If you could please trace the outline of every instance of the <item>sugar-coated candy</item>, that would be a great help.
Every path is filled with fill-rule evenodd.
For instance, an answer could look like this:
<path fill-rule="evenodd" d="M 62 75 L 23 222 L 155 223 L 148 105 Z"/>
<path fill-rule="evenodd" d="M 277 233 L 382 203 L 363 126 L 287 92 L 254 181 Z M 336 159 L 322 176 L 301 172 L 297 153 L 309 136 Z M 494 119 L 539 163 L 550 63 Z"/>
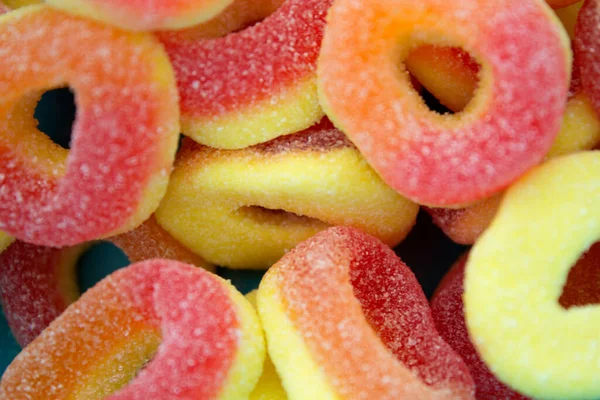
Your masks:
<path fill-rule="evenodd" d="M 327 115 L 356 144 L 368 161 L 389 185 L 411 200 L 428 206 L 452 206 L 471 203 L 490 196 L 507 187 L 526 171 L 541 161 L 558 132 L 566 101 L 570 73 L 571 55 L 568 38 L 558 19 L 544 2 L 537 0 L 466 1 L 424 0 L 336 0 L 330 10 L 318 65 L 318 79 L 320 99 Z M 474 97 L 462 113 L 441 116 L 430 110 L 411 87 L 403 65 L 398 66 L 414 48 L 424 44 L 464 48 L 481 67 L 479 85 Z"/>
<path fill-rule="evenodd" d="M 197 37 L 181 32 L 163 33 L 159 35 L 170 57 L 176 73 L 181 99 L 182 129 L 185 134 L 198 142 L 212 147 L 232 149 L 242 148 L 305 129 L 320 120 L 324 116 L 318 100 L 316 85 L 316 64 L 325 23 L 325 17 L 332 0 L 287 0 L 283 1 L 265 0 L 258 1 L 238 0 L 232 4 L 239 12 L 231 11 L 241 23 L 237 28 L 256 21 L 244 21 L 241 13 L 250 13 L 261 21 L 246 28 L 218 38 L 202 38 L 202 29 Z M 283 3 L 273 11 L 277 3 Z"/>
<path fill-rule="evenodd" d="M 3 0 L 3 2 L 7 7 L 11 9 L 15 9 L 26 6 L 40 4 L 44 2 L 44 0 Z"/>
<path fill-rule="evenodd" d="M 159 224 L 184 245 L 211 263 L 234 268 L 268 268 L 298 243 L 331 225 L 351 225 L 372 234 L 391 246 L 400 242 L 415 224 L 418 206 L 402 197 L 382 182 L 344 135 L 326 120 L 305 131 L 241 150 L 218 150 L 202 146 L 190 140 L 183 145 L 165 197 L 156 213 Z"/>
<path fill-rule="evenodd" d="M 282 385 L 281 380 L 271 360 L 267 354 L 261 377 L 250 395 L 249 400 L 287 400 L 287 395 Z M 255 290 L 245 296 L 256 309 L 256 299 L 257 291 Z"/>
<path fill-rule="evenodd" d="M 26 7 L 0 16 L 0 54 L 5 54 L 0 60 L 0 222 L 0 229 L 24 241 L 41 245 L 60 247 L 114 235 L 132 229 L 150 216 L 165 192 L 178 140 L 178 97 L 172 69 L 162 47 L 151 35 L 128 32 L 53 10 L 48 5 Z M 65 85 L 73 88 L 78 109 L 73 129 L 70 151 L 65 150 L 38 131 L 32 114 L 43 90 Z"/>
<path fill-rule="evenodd" d="M 0 302 L 7 318 L 8 324 L 17 342 L 24 348 L 72 303 L 79 299 L 80 293 L 77 283 L 77 264 L 80 257 L 93 243 L 88 243 L 60 249 L 33 245 L 22 242 L 16 242 L 0 255 Z M 215 268 L 184 247 L 165 231 L 151 218 L 133 231 L 108 239 L 123 251 L 131 263 L 158 258 L 170 259 L 194 265 L 213 272 Z"/>
<path fill-rule="evenodd" d="M 205 22 L 218 14 L 231 4 L 233 0 L 45 0 L 51 5 L 68 12 L 94 19 L 126 29 L 142 31 L 165 29 L 181 29 Z"/>
<path fill-rule="evenodd" d="M 259 320 L 250 303 L 226 281 L 204 270 L 174 261 L 153 260 L 136 264 L 115 272 L 88 291 L 55 320 L 26 348 L 15 359 L 6 371 L 0 384 L 0 397 L 13 400 L 38 399 L 104 398 L 109 399 L 246 399 L 260 376 L 265 355 L 264 342 Z"/>
<path fill-rule="evenodd" d="M 583 92 L 579 92 L 569 99 L 562 123 L 560 131 L 546 157 L 548 159 L 584 150 L 589 150 L 600 144 L 600 119 L 592 107 L 588 97 Z M 473 244 L 491 223 L 498 209 L 503 194 L 498 194 L 466 208 L 453 209 L 445 208 L 425 208 L 432 218 L 434 223 L 443 230 L 445 234 L 458 244 Z"/>
<path fill-rule="evenodd" d="M 519 400 L 527 398 L 514 391 L 496 379 L 480 358 L 469 338 L 464 316 L 462 296 L 464 291 L 463 285 L 464 279 L 464 271 L 467 259 L 467 253 L 455 263 L 440 283 L 431 300 L 431 308 L 437 331 L 450 346 L 458 353 L 468 366 L 476 386 L 476 397 L 481 400 L 490 399 Z"/>
<path fill-rule="evenodd" d="M 412 272 L 388 247 L 378 240 L 354 228 L 336 227 L 317 234 L 288 253 L 268 271 L 260 285 L 258 293 L 258 310 L 267 338 L 269 353 L 278 371 L 290 399 L 465 399 L 474 398 L 474 385 L 464 362 L 436 332 L 428 302 Z"/>
<path fill-rule="evenodd" d="M 597 336 L 600 320 L 600 310 L 597 304 L 565 310 L 558 302 L 571 267 L 590 246 L 600 239 L 600 186 L 600 151 L 589 151 L 561 157 L 552 160 L 534 169 L 517 182 L 506 192 L 500 208 L 491 225 L 476 243 L 470 254 L 466 269 L 464 301 L 467 325 L 470 336 L 481 357 L 499 379 L 523 394 L 534 397 L 564 399 L 596 398 L 600 396 L 600 383 L 597 378 L 600 370 Z"/>
<path fill-rule="evenodd" d="M 80 296 L 76 278 L 76 266 L 79 258 L 89 247 L 88 243 L 62 249 L 38 246 L 17 241 L 0 255 L 0 301 L 9 326 L 17 342 L 23 347 L 27 345 L 72 303 Z"/>

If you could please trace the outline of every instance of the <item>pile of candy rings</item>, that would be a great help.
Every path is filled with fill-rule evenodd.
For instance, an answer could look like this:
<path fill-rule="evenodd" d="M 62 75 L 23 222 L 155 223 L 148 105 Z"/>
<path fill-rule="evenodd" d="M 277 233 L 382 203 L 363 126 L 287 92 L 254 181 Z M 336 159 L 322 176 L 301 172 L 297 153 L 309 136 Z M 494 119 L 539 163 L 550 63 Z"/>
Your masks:
<path fill-rule="evenodd" d="M 0 21 L 0 303 L 14 337 L 23 349 L 3 373 L 0 390 L 2 400 L 75 399 L 295 399 L 600 399 L 600 75 L 600 0 L 45 0 L 3 0 Z M 429 300 L 414 271 L 393 252 L 415 226 L 420 209 L 454 242 L 472 247 L 448 271 Z M 42 94 L 58 88 L 70 88 L 77 108 L 68 149 L 59 145 L 42 131 L 34 115 Z M 77 283 L 77 264 L 84 253 L 98 242 L 110 242 L 122 250 L 133 264 L 112 273 L 83 294 Z M 245 295 L 216 273 L 216 266 L 237 270 L 267 270 L 257 290 Z"/>

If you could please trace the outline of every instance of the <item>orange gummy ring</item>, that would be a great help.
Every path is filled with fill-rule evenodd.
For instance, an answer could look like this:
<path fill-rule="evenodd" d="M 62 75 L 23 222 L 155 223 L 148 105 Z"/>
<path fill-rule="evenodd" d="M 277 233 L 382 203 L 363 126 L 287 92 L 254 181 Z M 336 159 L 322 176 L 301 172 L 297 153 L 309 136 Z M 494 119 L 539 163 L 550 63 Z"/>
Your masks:
<path fill-rule="evenodd" d="M 319 233 L 289 252 L 267 272 L 260 285 L 257 297 L 259 314 L 267 337 L 269 352 L 290 398 L 323 399 L 474 399 L 474 384 L 464 362 L 437 333 L 426 297 L 412 272 L 394 253 L 391 249 L 378 240 L 356 229 L 347 227 L 335 227 Z"/>
<path fill-rule="evenodd" d="M 418 203 L 433 206 L 445 206 L 466 204 L 488 197 L 505 188 L 530 168 L 541 161 L 559 130 L 568 90 L 571 56 L 568 38 L 559 21 L 547 4 L 539 0 L 505 0 L 483 3 L 477 0 L 450 2 L 443 0 L 367 0 L 361 1 L 339 0 L 330 8 L 318 66 L 318 83 L 321 102 L 327 115 L 359 148 L 367 160 L 385 181 L 404 196 Z M 430 111 L 410 85 L 409 77 L 398 63 L 406 58 L 412 49 L 424 44 L 464 48 L 481 66 L 479 87 L 473 99 L 463 112 L 455 115 L 440 115 Z"/>
<path fill-rule="evenodd" d="M 59 247 L 110 236 L 132 229 L 148 218 L 157 206 L 165 191 L 177 144 L 179 129 L 178 96 L 172 70 L 167 57 L 159 43 L 151 35 L 127 32 L 53 10 L 47 6 L 30 6 L 0 16 L 0 54 L 11 54 L 0 59 L 0 230 L 29 243 Z M 74 125 L 70 151 L 61 148 L 37 130 L 33 114 L 39 95 L 45 90 L 66 85 L 73 88 L 78 109 Z M 51 42 L 43 32 L 53 33 Z"/>
<path fill-rule="evenodd" d="M 260 376 L 265 355 L 263 337 L 258 318 L 250 303 L 226 281 L 208 272 L 176 261 L 159 259 L 131 265 L 114 273 L 89 290 L 46 328 L 33 342 L 18 355 L 6 371 L 0 384 L 0 397 L 6 399 L 44 399 L 101 398 L 110 400 L 157 399 L 192 399 L 247 398 Z"/>

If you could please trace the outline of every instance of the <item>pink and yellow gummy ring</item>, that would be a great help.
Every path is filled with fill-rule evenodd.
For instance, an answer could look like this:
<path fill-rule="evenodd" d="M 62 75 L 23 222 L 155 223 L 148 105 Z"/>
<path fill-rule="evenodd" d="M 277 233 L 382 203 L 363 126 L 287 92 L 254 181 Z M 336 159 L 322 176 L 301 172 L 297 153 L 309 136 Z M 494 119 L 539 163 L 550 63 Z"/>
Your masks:
<path fill-rule="evenodd" d="M 470 336 L 479 353 L 492 372 L 502 381 L 522 393 L 537 398 L 560 399 L 596 398 L 600 396 L 600 383 L 597 378 L 600 373 L 600 349 L 597 344 L 600 321 L 600 307 L 596 304 L 564 309 L 558 301 L 572 265 L 600 238 L 600 151 L 590 151 L 557 158 L 537 167 L 512 186 L 505 195 L 500 208 L 490 227 L 472 248 L 466 269 L 464 301 L 467 324 Z"/>
<path fill-rule="evenodd" d="M 27 242 L 48 246 L 65 246 L 114 235 L 133 228 L 151 216 L 165 192 L 177 144 L 179 129 L 178 97 L 172 69 L 162 47 L 151 35 L 126 32 L 54 10 L 47 6 L 30 6 L 0 16 L 0 53 L 10 55 L 0 59 L 0 230 Z M 78 109 L 74 125 L 70 151 L 61 148 L 37 130 L 33 114 L 38 99 L 43 91 L 67 85 L 73 88 Z M 53 38 L 50 42 L 44 32 L 51 32 Z"/>
<path fill-rule="evenodd" d="M 326 121 L 298 133 L 278 138 L 262 144 L 238 150 L 220 150 L 202 146 L 190 140 L 185 143 L 180 151 L 167 193 L 156 213 L 157 222 L 175 238 L 210 263 L 240 269 L 267 269 L 295 245 L 330 226 L 343 225 L 359 228 L 377 237 L 390 246 L 394 246 L 404 239 L 415 223 L 419 207 L 395 192 L 382 181 L 342 133 Z"/>
<path fill-rule="evenodd" d="M 324 116 L 318 100 L 316 85 L 316 66 L 325 23 L 325 17 L 332 0 L 287 0 L 283 1 L 265 0 L 253 2 L 236 1 L 229 12 L 238 18 L 224 20 L 232 29 L 244 27 L 244 23 L 256 22 L 243 18 L 245 14 L 266 19 L 244 29 L 216 38 L 202 38 L 203 34 L 201 27 L 194 32 L 169 32 L 159 34 L 174 67 L 181 97 L 182 130 L 185 135 L 202 144 L 218 148 L 237 149 L 264 142 L 282 135 L 294 133 L 307 128 L 320 120 Z M 215 33 L 213 25 L 206 34 L 211 36 Z"/>
<path fill-rule="evenodd" d="M 45 329 L 27 348 L 22 351 L 7 369 L 0 384 L 0 397 L 13 400 L 40 399 L 106 398 L 111 400 L 138 399 L 246 399 L 260 377 L 265 353 L 263 336 L 258 318 L 250 303 L 226 281 L 201 269 L 170 260 L 151 260 L 117 271 L 88 291 Z"/>
<path fill-rule="evenodd" d="M 196 25 L 209 20 L 224 10 L 234 0 L 46 0 L 49 4 L 65 11 L 117 26 L 123 29 L 146 31 L 166 29 L 180 29 Z"/>
<path fill-rule="evenodd" d="M 0 303 L 7 318 L 8 324 L 17 342 L 24 348 L 70 305 L 80 297 L 80 291 L 77 285 L 77 264 L 80 258 L 93 243 L 88 243 L 60 249 L 33 245 L 17 241 L 0 255 Z M 108 239 L 123 251 L 131 263 L 157 258 L 170 259 L 200 267 L 213 272 L 214 267 L 176 241 L 151 218 L 133 231 Z"/>
<path fill-rule="evenodd" d="M 326 230 L 297 246 L 267 272 L 258 290 L 258 310 L 267 338 L 269 353 L 278 371 L 290 399 L 474 399 L 474 384 L 465 364 L 441 338 L 435 329 L 428 302 L 411 270 L 382 242 L 353 228 L 338 227 Z"/>
<path fill-rule="evenodd" d="M 339 129 L 345 132 L 383 179 L 403 195 L 419 204 L 445 206 L 466 204 L 488 197 L 505 188 L 542 159 L 558 132 L 567 97 L 571 57 L 568 38 L 559 21 L 547 4 L 540 0 L 505 0 L 490 2 L 471 0 L 456 2 L 441 0 L 366 0 L 362 1 L 336 0 L 330 10 L 318 65 L 319 96 L 325 111 Z M 481 67 L 479 86 L 473 99 L 460 114 L 440 115 L 430 110 L 411 87 L 402 64 L 412 49 L 424 44 L 464 48 Z M 540 92 L 539 87 L 548 88 Z"/>

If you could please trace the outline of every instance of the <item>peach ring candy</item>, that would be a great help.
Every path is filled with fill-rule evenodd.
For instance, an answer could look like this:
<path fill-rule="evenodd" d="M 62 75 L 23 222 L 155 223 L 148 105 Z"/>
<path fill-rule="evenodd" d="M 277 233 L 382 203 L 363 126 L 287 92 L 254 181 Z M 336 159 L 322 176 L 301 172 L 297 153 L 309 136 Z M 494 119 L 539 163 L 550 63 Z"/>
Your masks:
<path fill-rule="evenodd" d="M 599 38 L 600 10 L 600 1 L 596 0 L 586 0 L 579 13 L 575 30 L 574 50 L 575 54 L 575 65 L 579 68 L 582 87 L 585 93 L 589 96 L 596 111 L 600 114 L 600 73 L 597 68 L 600 63 L 600 42 Z"/>
<path fill-rule="evenodd" d="M 261 377 L 250 395 L 249 400 L 287 400 L 287 395 L 282 385 L 281 380 L 271 360 L 267 354 Z M 245 295 L 246 297 L 255 308 L 256 308 L 257 289 Z"/>
<path fill-rule="evenodd" d="M 3 3 L 10 9 L 15 9 L 26 6 L 40 4 L 44 2 L 44 0 L 3 0 Z"/>
<path fill-rule="evenodd" d="M 181 29 L 202 23 L 214 17 L 225 9 L 234 0 L 92 0 L 46 0 L 49 4 L 65 11 L 117 26 L 123 29 L 142 31 L 147 31 L 165 29 Z"/>
<path fill-rule="evenodd" d="M 431 300 L 431 308 L 437 331 L 442 337 L 461 357 L 468 366 L 476 386 L 476 398 L 481 399 L 495 399 L 520 400 L 526 398 L 511 389 L 496 379 L 477 354 L 476 350 L 470 341 L 464 317 L 463 303 L 462 298 L 463 293 L 464 271 L 468 254 L 464 254 L 452 267 L 440 283 Z"/>
<path fill-rule="evenodd" d="M 181 99 L 182 129 L 184 134 L 205 145 L 218 148 L 237 149 L 268 141 L 282 135 L 294 133 L 307 128 L 320 120 L 324 116 L 318 100 L 316 85 L 316 64 L 325 25 L 325 17 L 332 0 L 290 0 L 282 1 L 266 0 L 251 2 L 238 0 L 233 5 L 241 22 L 245 13 L 258 17 L 266 17 L 274 8 L 274 4 L 283 4 L 261 22 L 219 38 L 202 38 L 201 31 L 192 36 L 181 32 L 165 33 L 159 35 L 171 59 L 177 78 Z"/>
<path fill-rule="evenodd" d="M 446 275 L 436 290 L 431 301 L 431 307 L 437 330 L 444 339 L 462 358 L 468 365 L 476 384 L 477 398 L 484 399 L 524 399 L 525 397 L 518 394 L 497 380 L 480 358 L 469 338 L 464 316 L 463 301 L 464 272 L 467 259 L 467 254 L 460 258 Z M 581 306 L 600 302 L 600 293 L 598 285 L 600 281 L 600 242 L 596 242 L 577 262 L 570 271 L 559 300 L 560 305 L 566 309 L 575 306 Z"/>
<path fill-rule="evenodd" d="M 128 32 L 66 14 L 44 5 L 28 7 L 0 16 L 0 54 L 11 54 L 0 58 L 0 222 L 0 230 L 26 242 L 55 247 L 67 246 L 114 235 L 132 229 L 148 218 L 156 208 L 166 189 L 178 140 L 178 97 L 172 69 L 162 47 L 151 35 Z M 32 113 L 43 90 L 69 85 L 74 91 L 78 109 L 69 151 L 55 144 L 37 129 Z M 52 32 L 52 41 L 39 32 Z"/>
<path fill-rule="evenodd" d="M 105 398 L 109 400 L 140 399 L 247 399 L 261 373 L 265 352 L 260 322 L 250 303 L 226 281 L 206 271 L 175 261 L 158 259 L 135 264 L 112 274 L 87 292 L 61 315 L 15 358 L 6 371 L 0 384 L 0 397 L 8 399 L 40 399 Z"/>
<path fill-rule="evenodd" d="M 372 234 L 391 246 L 398 244 L 410 231 L 415 222 L 419 207 L 399 195 L 381 180 L 342 133 L 326 121 L 305 131 L 241 150 L 218 150 L 202 146 L 190 140 L 186 142 L 179 154 L 167 193 L 155 215 L 159 224 L 180 242 L 212 264 L 243 269 L 266 269 L 283 256 L 286 251 L 331 225 L 345 225 L 354 226 Z"/>
<path fill-rule="evenodd" d="M 553 159 L 530 172 L 512 186 L 505 195 L 500 208 L 491 225 L 476 243 L 470 254 L 466 269 L 464 303 L 468 330 L 480 356 L 500 380 L 521 393 L 536 398 L 579 399 L 600 397 L 600 383 L 597 379 L 600 369 L 600 350 L 597 346 L 597 334 L 600 327 L 600 309 L 598 305 L 575 307 L 565 310 L 558 302 L 571 267 L 590 246 L 600 239 L 600 189 L 598 185 L 600 173 L 600 151 L 588 151 Z"/>
<path fill-rule="evenodd" d="M 600 119 L 593 109 L 587 96 L 580 92 L 568 101 L 560 132 L 546 157 L 547 159 L 580 151 L 592 149 L 600 143 Z M 464 244 L 473 244 L 491 223 L 498 209 L 502 198 L 502 194 L 498 194 L 469 207 L 460 209 L 436 208 L 424 208 L 432 217 L 434 223 L 450 238 L 457 243 Z"/>
<path fill-rule="evenodd" d="M 22 242 L 16 242 L 0 255 L 0 300 L 10 328 L 18 343 L 23 347 L 27 345 L 72 303 L 81 296 L 77 283 L 77 264 L 81 256 L 93 243 L 89 243 L 60 249 L 33 245 Z M 108 239 L 123 251 L 131 263 L 157 258 L 171 259 L 197 266 L 213 272 L 214 267 L 186 249 L 161 228 L 152 218 L 133 231 Z"/>
<path fill-rule="evenodd" d="M 468 204 L 490 196 L 502 190 L 543 159 L 559 130 L 568 92 L 571 57 L 569 40 L 559 21 L 550 8 L 540 0 L 502 0 L 491 3 L 472 0 L 453 2 L 442 0 L 366 0 L 362 1 L 336 0 L 330 10 L 318 65 L 319 96 L 325 111 L 337 127 L 346 133 L 381 177 L 402 195 L 420 204 L 442 207 Z M 441 115 L 431 111 L 411 87 L 409 77 L 402 63 L 413 49 L 425 44 L 464 48 L 480 66 L 479 85 L 472 100 L 460 114 Z M 540 92 L 540 86 L 548 89 Z"/>
<path fill-rule="evenodd" d="M 436 331 L 427 300 L 413 273 L 394 253 L 390 248 L 377 239 L 351 227 L 335 227 L 320 233 L 299 245 L 285 256 L 267 272 L 260 285 L 258 293 L 258 310 L 266 335 L 270 355 L 279 373 L 290 399 L 474 399 L 474 384 L 465 364 Z"/>

